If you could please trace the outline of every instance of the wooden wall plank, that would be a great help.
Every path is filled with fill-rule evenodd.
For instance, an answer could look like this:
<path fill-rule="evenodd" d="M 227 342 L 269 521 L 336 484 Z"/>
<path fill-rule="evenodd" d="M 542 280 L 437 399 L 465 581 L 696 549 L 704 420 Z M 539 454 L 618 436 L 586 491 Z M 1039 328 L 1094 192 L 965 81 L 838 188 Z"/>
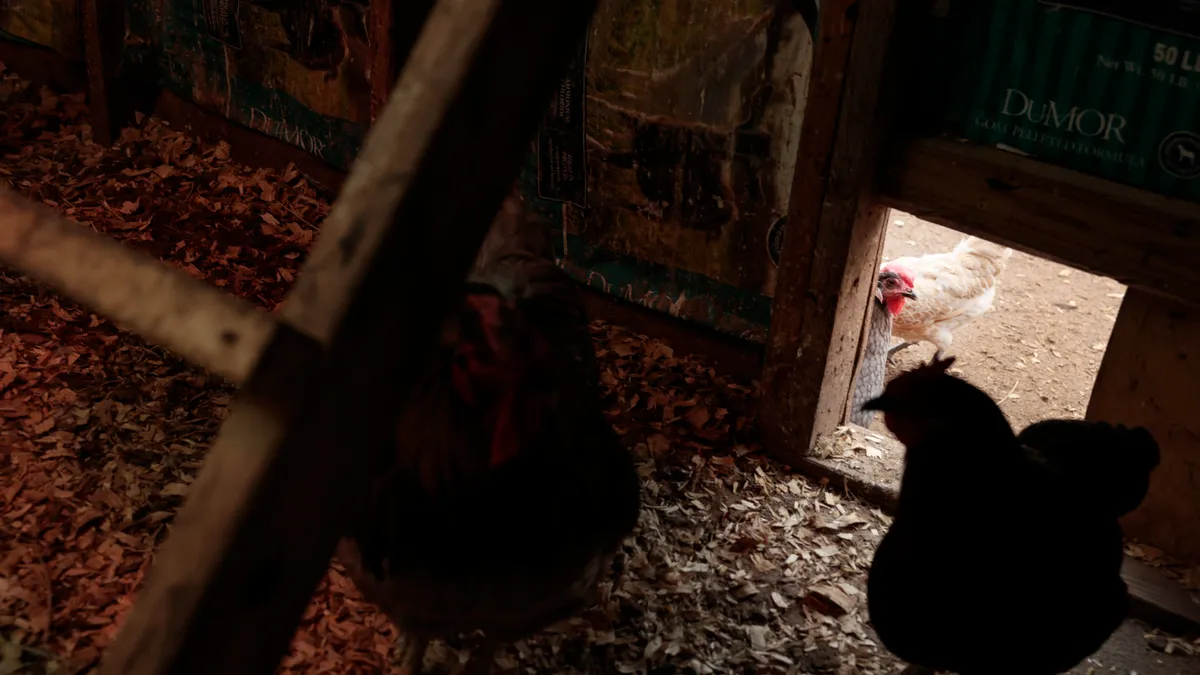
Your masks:
<path fill-rule="evenodd" d="M 1041 257 L 1200 304 L 1200 205 L 1154 194 L 1003 151 L 939 139 L 921 139 L 895 147 L 881 169 L 881 194 L 884 202 L 917 217 L 998 242 Z"/>
<path fill-rule="evenodd" d="M 1130 616 L 1140 619 L 1157 628 L 1183 636 L 1200 636 L 1200 607 L 1177 580 L 1165 577 L 1160 570 L 1127 556 L 1124 561 L 1121 573 L 1127 585 L 1131 601 Z"/>
<path fill-rule="evenodd" d="M 282 313 L 284 320 L 232 409 L 120 635 L 101 663 L 103 675 L 273 673 L 346 524 L 358 506 L 356 496 L 390 442 L 401 401 L 412 392 L 426 354 L 502 199 L 509 193 L 521 160 L 560 73 L 596 6 L 593 0 L 440 0 L 363 150 Z M 397 293 L 397 289 L 423 289 L 418 293 Z"/>
<path fill-rule="evenodd" d="M 370 5 L 368 15 L 368 29 L 370 48 L 370 117 L 373 122 L 381 112 L 406 61 L 429 15 L 432 5 L 429 1 L 397 3 L 393 1 L 375 0 Z"/>
<path fill-rule="evenodd" d="M 119 136 L 120 128 L 128 122 L 133 111 L 128 94 L 121 89 L 116 76 L 120 57 L 124 44 L 126 25 L 125 4 L 123 0 L 81 0 L 83 19 L 82 25 L 87 69 L 89 111 L 94 140 L 102 145 L 111 145 Z"/>
<path fill-rule="evenodd" d="M 392 88 L 397 72 L 396 46 L 392 36 L 395 19 L 393 11 L 393 2 L 389 0 L 376 0 L 370 3 L 368 11 L 368 36 L 370 47 L 370 67 L 368 75 L 370 87 L 370 118 L 373 122 L 383 109 L 388 95 Z"/>
<path fill-rule="evenodd" d="M 1089 402 L 1086 418 L 1148 427 L 1159 443 L 1162 455 L 1160 467 L 1153 473 L 1149 494 L 1139 508 L 1123 520 L 1126 533 L 1192 563 L 1200 564 L 1200 416 L 1196 415 L 1200 378 L 1200 308 L 1131 288 L 1124 299 Z"/>
<path fill-rule="evenodd" d="M 806 452 L 815 401 L 799 400 L 792 382 L 797 377 L 806 300 L 827 177 L 833 154 L 843 90 L 856 24 L 851 8 L 857 8 L 857 0 L 826 0 L 820 8 L 817 39 L 790 200 L 787 224 L 782 244 L 761 384 L 759 422 L 769 454 L 792 465 Z M 795 418 L 808 408 L 809 420 Z"/>
<path fill-rule="evenodd" d="M 880 94 L 891 67 L 887 61 L 897 6 L 896 0 L 865 2 L 844 0 L 822 3 L 819 39 L 789 208 L 764 369 L 760 421 L 770 454 L 793 465 L 807 452 L 818 433 L 836 426 L 843 419 L 864 314 L 875 269 L 878 240 L 883 235 L 881 215 L 872 209 L 875 168 L 886 127 L 886 99 Z"/>
<path fill-rule="evenodd" d="M 878 273 L 880 242 L 886 237 L 887 207 L 860 203 L 860 210 L 851 222 L 848 237 L 844 233 L 828 243 L 817 242 L 822 255 L 844 255 L 841 264 L 832 259 L 820 267 L 825 273 L 814 286 L 825 305 L 811 304 L 806 308 L 806 325 L 824 345 L 825 352 L 822 360 L 820 352 L 810 352 L 810 359 L 801 359 L 802 368 L 797 382 L 813 382 L 815 373 L 820 373 L 818 390 L 807 395 L 816 403 L 808 447 L 821 434 L 828 433 L 845 422 L 853 384 L 853 377 L 868 307 Z"/>
<path fill-rule="evenodd" d="M 866 269 L 878 270 L 882 264 L 887 229 L 891 215 L 891 209 L 882 205 L 873 207 L 863 227 L 864 231 L 857 234 L 859 239 L 866 239 L 865 246 L 869 247 L 871 243 L 875 244 L 873 259 L 868 264 L 866 250 L 862 253 L 861 263 L 856 262 L 852 267 L 858 270 Z M 852 364 L 848 395 L 837 423 L 846 423 L 853 412 L 850 408 L 854 386 L 861 368 L 871 324 L 872 300 L 868 300 L 867 307 L 863 312 L 858 333 L 858 338 Z M 879 276 L 876 274 L 868 281 L 872 284 L 868 293 L 872 297 Z M 826 381 L 832 385 L 832 378 L 841 377 L 839 373 L 826 371 Z M 849 322 L 849 329 L 854 327 L 852 315 L 843 318 Z M 855 284 L 864 282 L 859 276 L 855 275 L 851 283 Z M 840 364 L 844 361 L 840 359 L 831 359 L 832 363 Z M 814 432 L 817 437 L 828 431 L 826 430 Z M 836 416 L 832 409 L 828 414 Z M 829 427 L 826 422 L 822 427 Z"/>

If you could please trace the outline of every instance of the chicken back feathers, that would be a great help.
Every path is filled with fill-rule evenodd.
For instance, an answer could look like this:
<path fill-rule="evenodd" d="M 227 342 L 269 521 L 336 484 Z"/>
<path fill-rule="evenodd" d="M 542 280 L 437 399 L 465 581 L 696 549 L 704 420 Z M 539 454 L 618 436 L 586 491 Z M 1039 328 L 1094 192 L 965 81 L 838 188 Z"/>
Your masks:
<path fill-rule="evenodd" d="M 1031 461 L 996 404 L 975 386 L 944 373 L 950 359 L 899 375 L 870 407 L 882 409 L 889 427 L 907 447 L 897 513 L 874 556 L 868 579 L 868 603 L 871 620 L 884 646 L 901 658 L 918 666 L 965 675 L 996 675 L 1019 672 L 1034 675 L 1051 675 L 1069 670 L 1101 646 L 1126 617 L 1128 591 L 1119 574 L 1123 558 L 1121 528 L 1116 518 L 1096 506 L 1105 502 L 1094 487 L 1088 492 L 1039 461 Z"/>
<path fill-rule="evenodd" d="M 912 275 L 917 299 L 907 303 L 893 321 L 892 334 L 910 343 L 924 341 L 934 343 L 942 352 L 950 346 L 954 331 L 990 310 L 995 298 L 997 277 L 1003 272 L 1012 253 L 1011 249 L 974 237 L 965 237 L 951 252 L 925 255 L 920 257 L 901 257 L 884 264 L 881 269 L 907 270 Z"/>
<path fill-rule="evenodd" d="M 506 200 L 469 276 L 463 311 L 445 323 L 440 351 L 430 361 L 422 384 L 398 421 L 394 448 L 384 454 L 360 516 L 339 546 L 338 557 L 366 597 L 382 607 L 403 630 L 431 638 L 480 629 L 496 640 L 517 640 L 584 609 L 611 556 L 635 525 L 639 511 L 639 481 L 632 460 L 603 415 L 598 387 L 598 367 L 586 319 L 572 282 L 544 255 L 546 236 L 515 195 Z M 512 444 L 510 453 L 496 457 L 497 438 Z M 485 317 L 479 306 L 489 306 L 496 316 Z"/>

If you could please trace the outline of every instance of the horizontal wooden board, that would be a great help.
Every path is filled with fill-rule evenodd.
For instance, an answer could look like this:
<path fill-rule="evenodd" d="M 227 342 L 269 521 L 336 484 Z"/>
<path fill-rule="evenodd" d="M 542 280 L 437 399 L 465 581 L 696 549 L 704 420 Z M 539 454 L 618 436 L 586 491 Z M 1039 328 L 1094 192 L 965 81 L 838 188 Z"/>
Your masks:
<path fill-rule="evenodd" d="M 881 198 L 888 205 L 929 221 L 994 240 L 1023 251 L 1200 305 L 1200 205 L 1166 197 L 1050 165 L 1017 154 L 943 139 L 922 139 L 896 146 L 881 169 Z"/>

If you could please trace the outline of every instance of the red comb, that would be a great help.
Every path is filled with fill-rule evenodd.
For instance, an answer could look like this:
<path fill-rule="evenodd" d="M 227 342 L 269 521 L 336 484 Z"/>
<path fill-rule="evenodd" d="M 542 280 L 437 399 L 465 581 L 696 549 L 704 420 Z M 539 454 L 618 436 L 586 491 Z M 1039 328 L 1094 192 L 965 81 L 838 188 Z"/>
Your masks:
<path fill-rule="evenodd" d="M 915 277 L 912 270 L 902 264 L 898 264 L 894 263 L 888 263 L 882 266 L 881 271 L 890 271 L 896 273 L 903 281 L 911 286 L 914 283 Z"/>

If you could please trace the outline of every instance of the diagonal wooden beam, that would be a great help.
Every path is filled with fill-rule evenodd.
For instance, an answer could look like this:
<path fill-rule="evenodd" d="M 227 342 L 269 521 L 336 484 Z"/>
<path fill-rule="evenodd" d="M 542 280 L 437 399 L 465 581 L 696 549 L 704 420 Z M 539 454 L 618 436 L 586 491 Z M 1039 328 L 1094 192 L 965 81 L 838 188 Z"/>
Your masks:
<path fill-rule="evenodd" d="M 239 383 L 247 378 L 271 336 L 275 322 L 272 316 L 248 303 L 192 277 L 182 271 L 68 219 L 48 207 L 27 200 L 8 189 L 0 188 L 0 260 L 51 288 L 87 306 L 152 343 L 167 348 L 191 362 Z"/>
<path fill-rule="evenodd" d="M 241 384 L 248 378 L 274 329 L 275 317 L 186 274 L 172 266 L 111 239 L 44 206 L 0 186 L 0 261 L 103 315 L 151 343 L 166 348 L 194 364 Z M 394 77 L 391 68 L 409 54 L 432 7 L 433 1 L 406 3 L 400 7 L 372 8 L 374 21 L 394 21 L 396 30 L 373 24 L 377 30 L 370 35 L 375 52 L 388 55 L 373 83 L 383 83 L 376 102 L 381 109 Z M 104 13 L 96 8 L 109 0 L 86 0 L 86 15 L 93 17 Z M 92 80 L 105 86 L 106 79 Z M 98 41 L 89 39 L 89 49 Z M 95 63 L 106 63 L 97 55 Z M 107 115 L 99 102 L 100 114 Z"/>
<path fill-rule="evenodd" d="M 435 7 L 326 224 L 269 345 L 233 407 L 123 629 L 102 663 L 102 675 L 235 674 L 273 672 L 356 504 L 355 497 L 388 446 L 400 403 L 412 389 L 443 317 L 460 292 L 460 284 L 499 205 L 509 189 L 553 87 L 595 9 L 595 0 L 441 0 Z"/>

